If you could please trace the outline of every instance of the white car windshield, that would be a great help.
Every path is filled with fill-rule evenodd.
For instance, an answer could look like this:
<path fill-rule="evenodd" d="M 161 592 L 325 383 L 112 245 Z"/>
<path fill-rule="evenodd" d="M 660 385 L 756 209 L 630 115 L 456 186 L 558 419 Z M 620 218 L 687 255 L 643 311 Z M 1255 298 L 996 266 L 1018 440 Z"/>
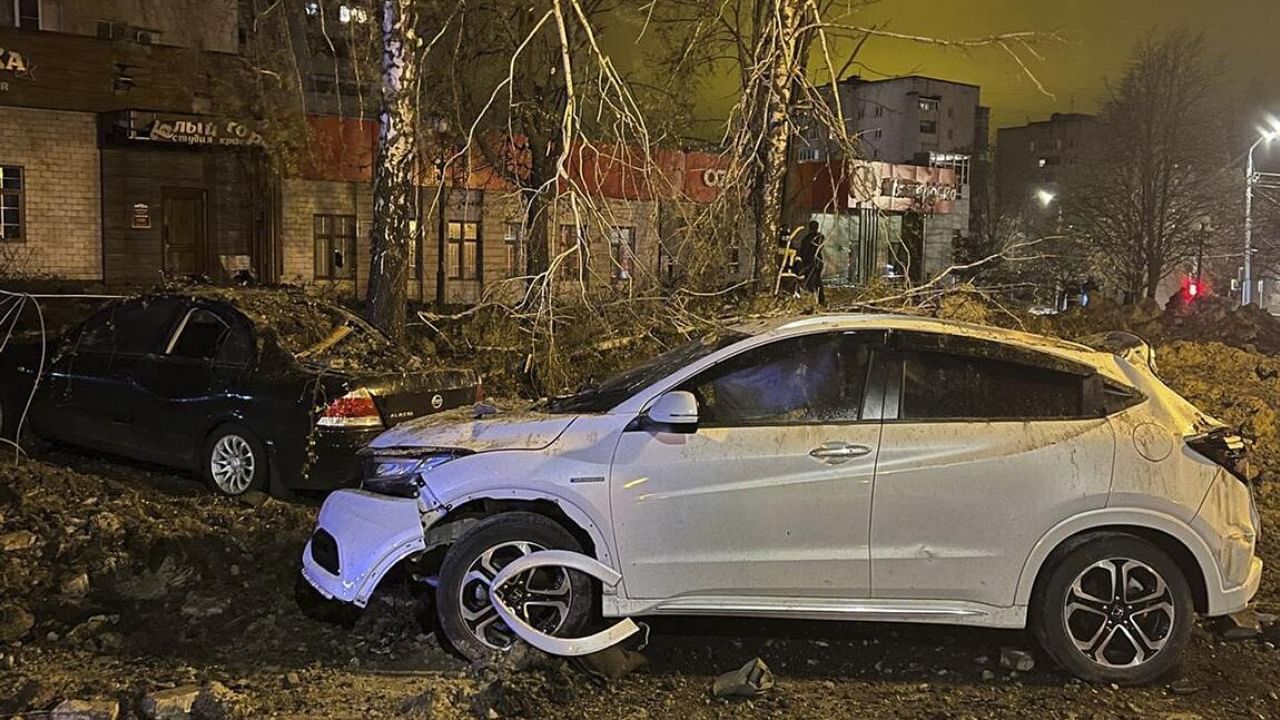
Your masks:
<path fill-rule="evenodd" d="M 553 413 L 582 413 L 605 412 L 627 399 L 640 390 L 658 381 L 685 366 L 739 341 L 746 339 L 748 335 L 733 330 L 720 333 L 708 335 L 673 349 L 650 360 L 635 366 L 598 384 L 588 385 L 570 395 L 552 398 L 547 403 L 546 410 Z"/>

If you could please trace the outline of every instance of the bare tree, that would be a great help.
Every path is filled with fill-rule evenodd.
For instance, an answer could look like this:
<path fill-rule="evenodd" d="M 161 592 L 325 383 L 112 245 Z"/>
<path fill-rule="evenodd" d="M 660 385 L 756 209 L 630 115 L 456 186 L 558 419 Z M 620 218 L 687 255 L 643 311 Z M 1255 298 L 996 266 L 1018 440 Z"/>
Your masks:
<path fill-rule="evenodd" d="M 414 94 L 418 70 L 415 52 L 418 45 L 415 0 L 382 0 L 378 18 L 382 30 L 383 50 L 379 136 L 373 181 L 373 221 L 371 233 L 371 263 L 367 299 L 367 314 L 369 321 L 397 341 L 402 340 L 405 332 L 410 226 L 414 214 L 417 161 L 417 107 Z"/>
<path fill-rule="evenodd" d="M 1228 201 L 1229 182 L 1226 170 L 1230 160 L 1215 94 L 1217 75 L 1200 36 L 1181 31 L 1141 42 L 1126 73 L 1103 109 L 1103 130 L 1064 193 L 1064 210 L 1070 225 L 1100 257 L 1100 265 L 1114 267 L 1119 287 L 1130 297 L 1154 298 L 1160 283 L 1176 264 L 1194 256 L 1202 218 L 1215 216 Z"/>

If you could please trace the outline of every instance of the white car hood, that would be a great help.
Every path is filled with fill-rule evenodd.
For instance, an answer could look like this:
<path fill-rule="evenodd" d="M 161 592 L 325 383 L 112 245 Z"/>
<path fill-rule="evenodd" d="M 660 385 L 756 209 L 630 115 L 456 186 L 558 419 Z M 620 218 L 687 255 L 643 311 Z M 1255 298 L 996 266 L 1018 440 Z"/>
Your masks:
<path fill-rule="evenodd" d="M 399 425 L 380 435 L 369 446 L 373 448 L 447 448 L 481 452 L 495 450 L 538 450 L 546 447 L 556 440 L 574 421 L 576 415 L 557 415 L 528 411 L 503 413 L 477 418 L 471 407 L 454 410 L 424 417 Z"/>

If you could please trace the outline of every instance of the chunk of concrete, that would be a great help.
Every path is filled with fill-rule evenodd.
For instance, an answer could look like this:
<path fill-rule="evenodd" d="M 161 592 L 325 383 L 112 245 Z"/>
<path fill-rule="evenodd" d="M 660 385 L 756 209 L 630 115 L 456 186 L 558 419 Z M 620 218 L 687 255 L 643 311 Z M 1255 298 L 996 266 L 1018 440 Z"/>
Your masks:
<path fill-rule="evenodd" d="M 775 683 L 773 673 L 763 661 L 757 657 L 736 670 L 725 673 L 717 677 L 713 684 L 712 690 L 715 697 L 730 698 L 751 698 L 760 696 L 774 687 Z"/>
<path fill-rule="evenodd" d="M 1033 655 L 1028 651 L 1016 648 L 1008 647 L 1004 647 L 1000 649 L 999 664 L 1001 668 L 1012 671 L 1023 672 L 1029 672 L 1035 668 L 1035 661 Z"/>
<path fill-rule="evenodd" d="M 200 693 L 201 688 L 195 685 L 186 685 L 169 689 L 153 692 L 146 695 L 141 702 L 141 711 L 144 717 L 150 720 L 186 720 L 190 718 L 193 705 Z"/>
<path fill-rule="evenodd" d="M 120 712 L 119 703 L 115 700 L 86 700 L 68 699 L 57 705 L 51 712 L 49 716 L 52 720 L 118 720 Z"/>
<path fill-rule="evenodd" d="M 1262 624 L 1257 612 L 1251 608 L 1247 608 L 1218 619 L 1214 626 L 1221 638 L 1228 640 L 1238 640 L 1255 638 L 1262 635 Z"/>

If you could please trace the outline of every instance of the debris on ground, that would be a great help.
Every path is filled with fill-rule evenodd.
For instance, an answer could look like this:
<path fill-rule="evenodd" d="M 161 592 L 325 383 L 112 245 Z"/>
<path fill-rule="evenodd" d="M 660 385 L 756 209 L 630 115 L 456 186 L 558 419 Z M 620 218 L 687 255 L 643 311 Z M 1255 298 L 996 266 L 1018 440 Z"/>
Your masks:
<path fill-rule="evenodd" d="M 202 691 L 198 685 L 184 685 L 177 687 L 153 692 L 146 695 L 142 700 L 140 706 L 142 715 L 149 720 L 186 720 L 190 717 L 193 706 Z"/>
<path fill-rule="evenodd" d="M 644 666 L 647 660 L 643 653 L 624 648 L 621 643 L 600 651 L 575 658 L 575 664 L 587 674 L 604 680 L 615 681 Z"/>
<path fill-rule="evenodd" d="M 1219 636 L 1226 640 L 1236 640 L 1251 639 L 1259 637 L 1264 633 L 1261 620 L 1256 610 L 1250 607 L 1216 619 L 1213 626 Z"/>
<path fill-rule="evenodd" d="M 763 660 L 757 657 L 748 662 L 739 669 L 722 674 L 715 679 L 712 688 L 713 696 L 720 698 L 750 698 L 759 697 L 773 688 L 775 684 L 774 674 Z"/>
<path fill-rule="evenodd" d="M 1026 673 L 1032 671 L 1035 666 L 1035 659 L 1031 652 L 1026 650 L 1010 647 L 1002 647 L 1000 650 L 999 663 L 1000 667 L 1007 670 Z"/>
<path fill-rule="evenodd" d="M 117 720 L 120 714 L 119 702 L 115 700 L 83 700 L 69 699 L 58 704 L 50 714 L 51 720 Z"/>

